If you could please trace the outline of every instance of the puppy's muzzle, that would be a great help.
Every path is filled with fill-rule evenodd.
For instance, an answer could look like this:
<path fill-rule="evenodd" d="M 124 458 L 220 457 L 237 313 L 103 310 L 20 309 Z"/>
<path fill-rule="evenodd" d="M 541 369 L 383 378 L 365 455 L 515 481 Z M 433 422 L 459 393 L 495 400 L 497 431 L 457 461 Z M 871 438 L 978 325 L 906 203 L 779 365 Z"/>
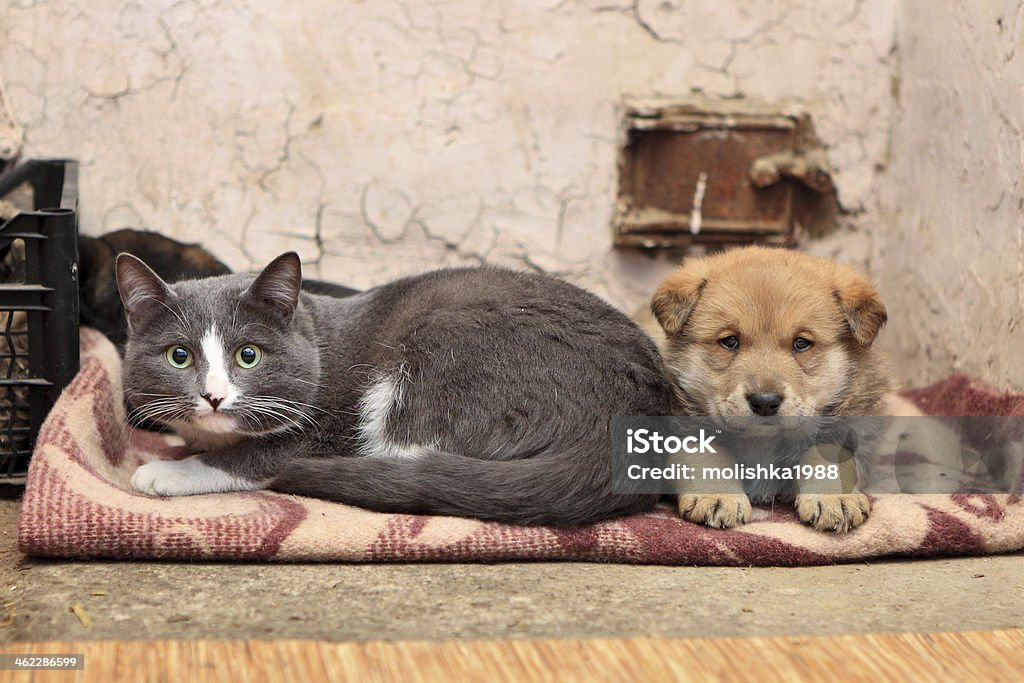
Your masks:
<path fill-rule="evenodd" d="M 759 392 L 747 394 L 747 400 L 754 414 L 761 416 L 773 416 L 777 414 L 778 410 L 782 403 L 782 397 L 779 393 Z"/>

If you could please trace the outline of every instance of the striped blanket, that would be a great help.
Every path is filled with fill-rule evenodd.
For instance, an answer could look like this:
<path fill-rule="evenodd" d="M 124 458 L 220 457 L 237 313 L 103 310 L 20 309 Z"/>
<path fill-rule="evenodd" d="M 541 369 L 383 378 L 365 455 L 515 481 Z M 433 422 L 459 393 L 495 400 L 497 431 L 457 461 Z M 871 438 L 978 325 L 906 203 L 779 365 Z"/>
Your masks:
<path fill-rule="evenodd" d="M 752 522 L 735 530 L 713 530 L 681 520 L 670 507 L 575 529 L 511 526 L 468 519 L 377 513 L 333 503 L 264 491 L 159 499 L 134 492 L 129 485 L 131 473 L 143 462 L 184 456 L 167 436 L 126 427 L 121 393 L 120 360 L 113 346 L 96 331 L 82 329 L 82 369 L 55 406 L 39 435 L 21 507 L 18 535 L 20 551 L 31 555 L 78 558 L 383 562 L 434 561 L 450 562 L 556 560 L 685 565 L 813 565 L 857 561 L 890 556 L 918 557 L 1006 552 L 1024 548 L 1024 503 L 1019 495 L 966 493 L 874 496 L 871 516 L 863 526 L 844 536 L 817 532 L 799 523 L 789 507 L 757 508 Z M 896 415 L 1024 415 L 1024 394 L 999 394 L 959 374 L 922 390 L 907 391 L 891 402 Z"/>

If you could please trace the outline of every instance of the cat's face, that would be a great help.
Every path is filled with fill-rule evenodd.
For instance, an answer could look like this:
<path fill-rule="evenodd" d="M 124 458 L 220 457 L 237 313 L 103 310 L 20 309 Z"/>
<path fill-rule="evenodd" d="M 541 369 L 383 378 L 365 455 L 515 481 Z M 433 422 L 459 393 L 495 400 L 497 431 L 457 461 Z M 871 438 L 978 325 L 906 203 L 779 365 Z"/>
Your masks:
<path fill-rule="evenodd" d="M 315 404 L 320 373 L 318 348 L 314 340 L 310 318 L 299 303 L 300 267 L 297 255 L 288 252 L 274 261 L 256 279 L 249 275 L 231 275 L 167 285 L 140 260 L 123 253 L 117 259 L 117 282 L 130 326 L 124 362 L 124 386 L 132 421 L 147 419 L 172 427 L 185 435 L 257 436 L 316 426 Z"/>

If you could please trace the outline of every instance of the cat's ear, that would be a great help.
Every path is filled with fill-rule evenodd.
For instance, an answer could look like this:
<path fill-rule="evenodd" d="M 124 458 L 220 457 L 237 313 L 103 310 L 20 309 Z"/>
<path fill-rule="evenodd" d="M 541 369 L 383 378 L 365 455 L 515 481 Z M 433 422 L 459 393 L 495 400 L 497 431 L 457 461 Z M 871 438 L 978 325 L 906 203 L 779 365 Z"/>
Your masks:
<path fill-rule="evenodd" d="M 245 295 L 261 305 L 269 306 L 288 321 L 294 313 L 298 300 L 301 283 L 301 262 L 296 252 L 287 252 L 274 259 L 260 274 L 247 290 Z"/>
<path fill-rule="evenodd" d="M 140 259 L 127 253 L 120 253 L 117 257 L 115 267 L 117 285 L 130 327 L 137 327 L 142 321 L 161 309 L 165 309 L 168 301 L 175 296 L 166 283 Z"/>

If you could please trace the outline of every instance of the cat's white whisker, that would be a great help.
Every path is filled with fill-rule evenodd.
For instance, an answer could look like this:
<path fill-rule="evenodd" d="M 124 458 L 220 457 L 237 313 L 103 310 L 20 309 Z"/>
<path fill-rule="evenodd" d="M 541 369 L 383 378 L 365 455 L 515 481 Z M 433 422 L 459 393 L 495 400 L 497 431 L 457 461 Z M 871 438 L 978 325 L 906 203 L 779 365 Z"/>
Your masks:
<path fill-rule="evenodd" d="M 146 407 L 133 409 L 126 414 L 126 420 L 132 422 L 140 422 L 144 419 L 156 409 L 163 409 L 159 406 L 156 407 L 148 406 Z"/>
<path fill-rule="evenodd" d="M 235 414 L 241 422 L 243 429 L 256 434 L 261 433 L 261 426 L 259 421 L 256 416 L 250 414 L 250 413 L 242 411 Z"/>
<path fill-rule="evenodd" d="M 309 408 L 317 412 L 323 412 L 336 417 L 337 414 L 321 406 L 316 405 L 279 397 L 263 396 L 255 396 L 249 398 L 259 400 L 264 399 L 268 399 L 279 404 L 289 404 L 295 406 L 300 406 Z"/>
<path fill-rule="evenodd" d="M 251 327 L 256 327 L 265 329 L 270 331 L 275 332 L 274 328 L 265 324 L 257 322 L 250 322 L 239 328 L 239 331 L 244 337 L 247 330 Z"/>
<path fill-rule="evenodd" d="M 301 420 L 285 415 L 265 407 L 253 405 L 248 407 L 252 413 L 273 419 L 280 424 L 269 431 L 273 433 L 281 433 L 296 430 L 303 431 Z M 319 432 L 320 426 L 315 421 L 310 424 Z M 266 429 L 259 429 L 256 433 L 266 433 Z M 303 418 L 308 417 L 304 415 L 299 416 Z"/>
<path fill-rule="evenodd" d="M 154 297 L 146 297 L 149 299 L 161 305 L 175 317 L 179 322 L 184 330 L 194 335 L 191 325 L 176 311 L 169 306 L 163 301 Z"/>
<path fill-rule="evenodd" d="M 232 313 L 231 324 L 232 328 L 236 327 L 237 323 L 236 323 L 238 311 L 242 301 L 240 297 L 236 302 Z"/>
<path fill-rule="evenodd" d="M 349 366 L 348 370 L 351 371 L 355 370 L 358 368 L 368 368 L 372 370 L 376 368 L 371 364 L 359 363 L 361 364 L 356 364 Z"/>
<path fill-rule="evenodd" d="M 285 403 L 272 401 L 255 401 L 250 404 L 254 407 L 287 413 L 301 417 L 306 418 L 310 417 L 305 410 L 295 406 L 289 405 Z"/>
<path fill-rule="evenodd" d="M 297 424 L 305 422 L 316 428 L 320 427 L 319 423 L 309 415 L 303 412 L 283 406 L 257 406 L 253 405 L 253 411 L 261 414 L 277 418 L 283 421 L 288 421 Z"/>
<path fill-rule="evenodd" d="M 191 411 L 184 409 L 180 406 L 163 406 L 152 410 L 140 411 L 139 416 L 140 418 L 152 420 L 158 422 L 181 419 L 187 416 Z"/>
<path fill-rule="evenodd" d="M 324 385 L 319 383 L 295 377 L 291 377 L 290 380 L 304 384 L 313 386 L 319 388 L 323 388 Z"/>

